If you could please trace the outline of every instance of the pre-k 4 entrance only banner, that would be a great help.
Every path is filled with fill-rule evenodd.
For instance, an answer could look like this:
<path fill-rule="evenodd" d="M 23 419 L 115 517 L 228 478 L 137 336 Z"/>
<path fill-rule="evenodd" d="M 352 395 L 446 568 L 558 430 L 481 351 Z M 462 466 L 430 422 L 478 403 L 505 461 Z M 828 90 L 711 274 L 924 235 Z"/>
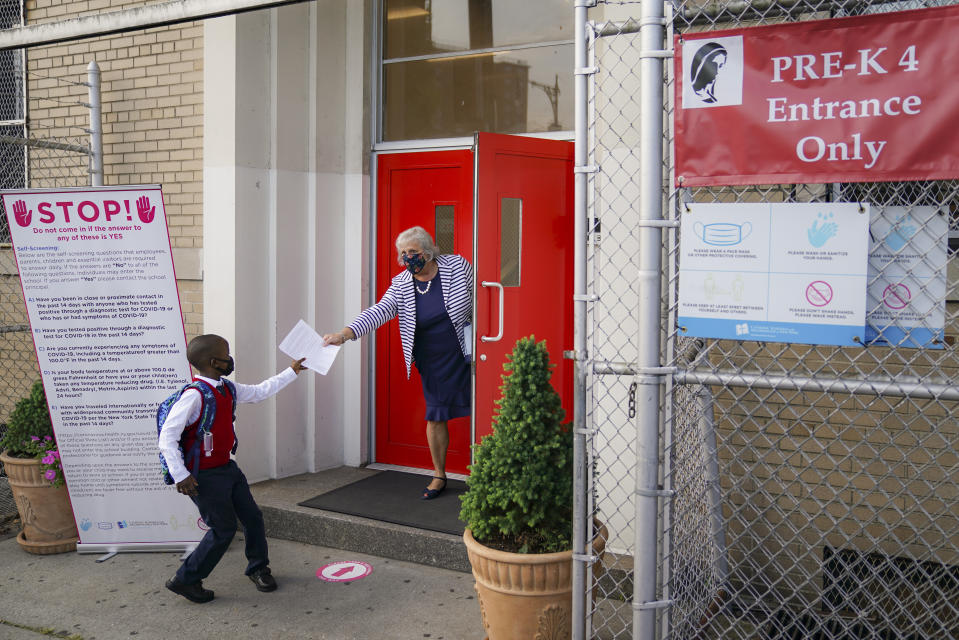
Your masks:
<path fill-rule="evenodd" d="M 189 546 L 204 535 L 194 504 L 162 481 L 158 457 L 156 415 L 159 403 L 191 377 L 185 354 L 185 337 L 160 186 L 128 186 L 57 190 L 4 191 L 2 195 L 40 369 L 80 538 L 80 545 L 121 547 Z"/>
<path fill-rule="evenodd" d="M 852 182 L 948 179 L 959 178 L 959 85 L 952 81 L 951 61 L 959 59 L 959 6 L 679 35 L 674 41 L 676 182 L 678 186 Z"/>

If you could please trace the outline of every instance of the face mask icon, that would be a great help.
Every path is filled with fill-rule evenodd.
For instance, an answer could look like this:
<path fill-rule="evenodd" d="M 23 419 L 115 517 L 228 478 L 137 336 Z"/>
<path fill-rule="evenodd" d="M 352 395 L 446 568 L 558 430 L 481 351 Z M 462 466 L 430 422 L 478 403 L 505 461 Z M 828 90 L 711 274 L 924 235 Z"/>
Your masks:
<path fill-rule="evenodd" d="M 752 228 L 751 223 L 747 222 L 742 224 L 728 223 L 714 223 L 704 224 L 700 222 L 696 222 L 693 226 L 694 233 L 698 238 L 702 239 L 704 243 L 715 246 L 729 246 L 738 244 L 750 235 Z"/>

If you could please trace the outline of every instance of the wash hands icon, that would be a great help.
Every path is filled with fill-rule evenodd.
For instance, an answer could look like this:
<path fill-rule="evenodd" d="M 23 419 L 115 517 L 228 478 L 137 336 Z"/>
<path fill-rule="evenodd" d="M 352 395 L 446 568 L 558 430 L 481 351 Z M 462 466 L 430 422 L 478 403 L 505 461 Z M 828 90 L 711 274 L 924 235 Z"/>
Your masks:
<path fill-rule="evenodd" d="M 913 224 L 908 224 L 909 218 L 905 215 L 900 215 L 886 237 L 885 241 L 887 246 L 892 250 L 897 252 L 901 250 L 917 232 L 917 226 Z"/>
<path fill-rule="evenodd" d="M 811 245 L 815 248 L 820 248 L 832 237 L 837 233 L 838 225 L 832 221 L 833 213 L 824 214 L 820 212 L 813 224 L 807 231 L 807 237 Z"/>

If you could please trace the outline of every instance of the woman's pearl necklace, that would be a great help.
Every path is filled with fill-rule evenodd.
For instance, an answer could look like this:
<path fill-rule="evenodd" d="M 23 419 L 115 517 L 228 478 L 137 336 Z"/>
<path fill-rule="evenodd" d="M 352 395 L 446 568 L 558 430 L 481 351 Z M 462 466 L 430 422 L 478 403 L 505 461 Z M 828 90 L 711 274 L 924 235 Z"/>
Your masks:
<path fill-rule="evenodd" d="M 432 279 L 428 281 L 427 282 L 426 288 L 421 290 L 416 283 L 414 279 L 414 284 L 416 291 L 420 294 L 424 295 L 428 293 L 430 289 L 432 283 Z"/>

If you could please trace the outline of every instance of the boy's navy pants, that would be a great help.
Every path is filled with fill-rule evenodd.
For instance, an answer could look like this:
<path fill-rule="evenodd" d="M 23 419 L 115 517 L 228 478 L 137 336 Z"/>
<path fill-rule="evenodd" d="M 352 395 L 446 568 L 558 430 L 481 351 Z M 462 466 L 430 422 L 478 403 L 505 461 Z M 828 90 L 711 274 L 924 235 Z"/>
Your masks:
<path fill-rule="evenodd" d="M 198 508 L 200 515 L 209 529 L 193 551 L 184 561 L 176 574 L 178 580 L 185 584 L 192 584 L 204 579 L 208 576 L 226 551 L 237 530 L 237 519 L 243 525 L 245 532 L 245 550 L 248 563 L 245 573 L 249 575 L 258 569 L 265 567 L 269 564 L 267 543 L 262 515 L 251 494 L 246 478 L 233 460 L 217 468 L 197 471 L 198 495 L 191 498 Z"/>

